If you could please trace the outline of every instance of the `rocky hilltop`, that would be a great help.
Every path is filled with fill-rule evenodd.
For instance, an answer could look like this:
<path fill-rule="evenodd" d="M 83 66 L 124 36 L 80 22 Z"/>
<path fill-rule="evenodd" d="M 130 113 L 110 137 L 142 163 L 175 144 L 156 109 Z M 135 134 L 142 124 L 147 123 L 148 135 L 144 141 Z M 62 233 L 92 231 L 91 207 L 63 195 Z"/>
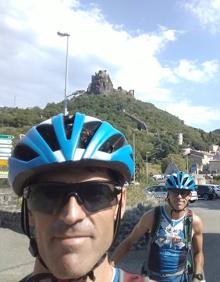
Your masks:
<path fill-rule="evenodd" d="M 134 90 L 125 91 L 120 85 L 116 90 L 113 86 L 111 79 L 106 70 L 99 70 L 98 72 L 91 76 L 91 82 L 88 87 L 86 93 L 85 91 L 86 94 L 99 95 L 103 95 L 107 96 L 115 94 L 123 94 L 131 96 L 135 97 L 134 96 Z"/>

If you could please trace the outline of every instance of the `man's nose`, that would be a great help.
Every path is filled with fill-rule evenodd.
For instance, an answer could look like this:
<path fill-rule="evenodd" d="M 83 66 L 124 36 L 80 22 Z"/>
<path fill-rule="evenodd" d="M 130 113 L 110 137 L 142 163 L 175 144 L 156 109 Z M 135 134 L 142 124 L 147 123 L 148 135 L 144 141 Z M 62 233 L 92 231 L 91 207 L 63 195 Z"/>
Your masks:
<path fill-rule="evenodd" d="M 177 195 L 178 198 L 183 198 L 181 193 L 179 192 Z"/>
<path fill-rule="evenodd" d="M 70 195 L 67 200 L 64 206 L 61 211 L 61 215 L 60 213 L 62 219 L 65 223 L 70 225 L 82 220 L 86 217 L 86 213 L 84 208 L 80 203 L 79 198 L 78 200 L 77 195 Z"/>

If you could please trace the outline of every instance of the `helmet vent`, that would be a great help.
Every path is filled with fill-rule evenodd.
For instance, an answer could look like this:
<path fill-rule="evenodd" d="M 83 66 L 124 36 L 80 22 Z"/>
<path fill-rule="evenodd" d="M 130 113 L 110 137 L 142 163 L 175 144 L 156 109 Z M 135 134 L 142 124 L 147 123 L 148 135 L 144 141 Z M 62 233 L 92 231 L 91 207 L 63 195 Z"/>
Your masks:
<path fill-rule="evenodd" d="M 107 153 L 111 153 L 122 147 L 127 144 L 127 143 L 124 137 L 120 134 L 116 134 L 116 135 L 111 136 L 100 148 L 99 150 Z"/>
<path fill-rule="evenodd" d="M 67 139 L 70 139 L 71 137 L 73 127 L 75 116 L 64 116 L 64 124 L 66 136 Z"/>
<path fill-rule="evenodd" d="M 174 179 L 176 185 L 178 185 L 178 180 L 176 176 L 173 176 L 173 180 Z"/>
<path fill-rule="evenodd" d="M 94 135 L 96 131 L 97 131 L 101 124 L 101 122 L 99 121 L 93 121 L 91 122 L 85 123 L 82 130 L 80 137 L 79 146 L 79 148 L 85 149 Z"/>
<path fill-rule="evenodd" d="M 194 184 L 194 181 L 192 179 L 188 184 L 187 186 L 189 187 Z"/>
<path fill-rule="evenodd" d="M 171 187 L 173 186 L 173 184 L 169 178 L 167 180 L 168 185 Z"/>
<path fill-rule="evenodd" d="M 187 178 L 184 178 L 182 184 L 182 185 L 186 185 L 185 184 L 187 180 Z"/>
<path fill-rule="evenodd" d="M 29 161 L 39 156 L 39 154 L 35 152 L 35 151 L 25 144 L 18 144 L 15 148 L 13 152 L 12 157 L 16 158 L 23 161 Z"/>
<path fill-rule="evenodd" d="M 36 128 L 39 133 L 50 147 L 52 151 L 56 151 L 60 149 L 60 147 L 54 130 L 53 126 L 49 124 L 40 124 L 40 125 L 36 127 Z"/>

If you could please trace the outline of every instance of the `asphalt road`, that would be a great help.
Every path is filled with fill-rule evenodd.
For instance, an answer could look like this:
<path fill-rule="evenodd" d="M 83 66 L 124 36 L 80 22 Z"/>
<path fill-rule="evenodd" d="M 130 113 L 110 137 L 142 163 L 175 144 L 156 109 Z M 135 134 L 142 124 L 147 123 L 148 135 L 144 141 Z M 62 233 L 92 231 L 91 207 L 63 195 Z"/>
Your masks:
<path fill-rule="evenodd" d="M 30 273 L 33 267 L 33 259 L 28 251 L 28 239 L 23 235 L 7 229 L 0 228 L 0 282 L 17 282 L 27 274 Z"/>
<path fill-rule="evenodd" d="M 210 200 L 208 201 L 200 200 L 192 204 L 191 203 L 191 208 L 201 217 L 204 223 L 204 242 L 205 264 L 205 268 L 206 282 L 220 282 L 220 199 L 215 200 Z"/>
<path fill-rule="evenodd" d="M 192 204 L 191 207 L 203 220 L 204 224 L 204 241 L 205 263 L 206 282 L 220 282 L 220 199 L 217 200 L 207 201 L 200 200 Z M 27 274 L 30 273 L 33 266 L 33 259 L 28 251 L 28 240 L 22 235 L 7 229 L 0 228 L 0 282 L 17 282 Z M 144 251 L 137 252 L 130 252 L 120 265 L 127 270 L 133 272 L 139 272 L 144 258 Z"/>

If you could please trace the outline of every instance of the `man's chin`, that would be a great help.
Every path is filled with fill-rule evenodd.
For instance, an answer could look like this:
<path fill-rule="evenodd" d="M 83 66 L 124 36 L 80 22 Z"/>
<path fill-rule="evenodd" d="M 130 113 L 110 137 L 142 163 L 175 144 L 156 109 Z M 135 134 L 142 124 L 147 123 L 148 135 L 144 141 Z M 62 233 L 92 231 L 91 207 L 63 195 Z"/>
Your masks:
<path fill-rule="evenodd" d="M 81 263 L 83 262 L 67 259 L 61 258 L 61 260 L 57 263 L 53 263 L 51 267 L 50 266 L 50 270 L 56 278 L 63 279 L 63 280 L 70 279 L 76 279 L 81 277 L 85 275 L 89 272 L 92 267 L 91 268 L 87 267 Z"/>
<path fill-rule="evenodd" d="M 55 276 L 56 277 L 60 279 L 75 279 L 81 277 L 85 275 L 94 267 L 95 263 L 93 260 L 89 259 L 88 254 L 83 254 L 85 255 L 79 254 L 74 254 L 65 254 L 58 256 L 54 260 L 50 262 L 49 267 L 49 268 Z"/>
<path fill-rule="evenodd" d="M 178 203 L 175 205 L 175 209 L 178 211 L 183 211 L 187 206 L 187 204 L 179 203 Z"/>

